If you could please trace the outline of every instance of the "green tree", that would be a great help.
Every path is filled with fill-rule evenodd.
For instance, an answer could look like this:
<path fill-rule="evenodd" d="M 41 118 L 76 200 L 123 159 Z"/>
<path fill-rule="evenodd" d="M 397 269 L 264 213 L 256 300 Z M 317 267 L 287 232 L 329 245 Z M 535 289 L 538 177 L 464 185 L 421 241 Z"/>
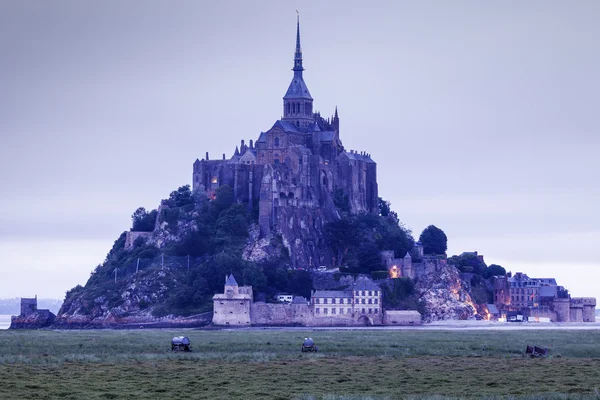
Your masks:
<path fill-rule="evenodd" d="M 494 276 L 504 276 L 506 275 L 506 271 L 502 266 L 495 264 L 490 264 L 485 271 L 485 277 L 488 278 Z"/>
<path fill-rule="evenodd" d="M 175 191 L 171 192 L 169 198 L 166 202 L 171 207 L 182 207 L 186 205 L 192 204 L 194 203 L 194 199 L 189 185 L 185 185 L 180 187 Z"/>
<path fill-rule="evenodd" d="M 379 248 L 376 243 L 372 242 L 363 242 L 359 247 L 357 257 L 358 257 L 359 267 L 361 273 L 370 273 L 371 271 L 380 270 L 382 265 L 381 257 Z"/>
<path fill-rule="evenodd" d="M 298 295 L 302 296 L 306 298 L 310 298 L 313 287 L 313 280 L 312 276 L 309 271 L 303 270 L 295 270 L 290 280 L 289 284 L 289 288 L 292 293 Z"/>
<path fill-rule="evenodd" d="M 351 218 L 342 218 L 342 219 L 326 224 L 324 228 L 324 232 L 325 238 L 331 246 L 336 252 L 337 265 L 342 265 L 343 259 L 351 248 L 360 245 L 361 239 L 357 227 Z"/>
<path fill-rule="evenodd" d="M 215 194 L 215 198 L 212 202 L 218 213 L 230 207 L 235 201 L 234 197 L 233 190 L 229 185 L 223 185 L 216 189 Z"/>
<path fill-rule="evenodd" d="M 148 213 L 144 207 L 139 207 L 132 215 L 132 231 L 151 232 L 154 230 L 157 214 L 157 210 L 153 210 Z"/>
<path fill-rule="evenodd" d="M 428 227 L 424 229 L 419 238 L 419 239 L 423 246 L 424 254 L 444 254 L 447 249 L 447 237 L 444 232 L 440 229 L 433 225 L 429 225 Z"/>
<path fill-rule="evenodd" d="M 460 272 L 467 273 L 473 273 L 479 275 L 484 275 L 486 271 L 487 267 L 485 263 L 476 255 L 474 253 L 466 252 L 458 256 L 453 256 L 447 261 L 456 267 Z"/>
<path fill-rule="evenodd" d="M 390 219 L 397 224 L 399 224 L 399 219 L 397 213 L 391 209 L 391 202 L 385 200 L 380 197 L 378 198 L 379 214 L 379 215 L 387 219 Z"/>

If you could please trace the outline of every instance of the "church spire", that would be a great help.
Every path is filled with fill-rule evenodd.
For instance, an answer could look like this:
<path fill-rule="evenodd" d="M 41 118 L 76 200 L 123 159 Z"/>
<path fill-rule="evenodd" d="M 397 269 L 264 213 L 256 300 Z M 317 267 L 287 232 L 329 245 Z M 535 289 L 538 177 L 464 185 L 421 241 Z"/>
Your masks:
<path fill-rule="evenodd" d="M 283 119 L 292 123 L 298 128 L 305 129 L 314 119 L 312 110 L 313 104 L 313 100 L 303 78 L 302 51 L 300 41 L 300 32 L 299 15 L 298 13 L 297 22 L 296 47 L 294 59 L 294 75 L 286 93 L 283 98 L 284 102 Z"/>
<path fill-rule="evenodd" d="M 298 12 L 297 21 L 297 30 L 296 47 L 294 61 L 294 66 L 293 71 L 301 76 L 302 76 L 302 72 L 304 69 L 302 65 L 302 52 L 300 42 L 300 31 L 299 18 L 299 14 Z"/>

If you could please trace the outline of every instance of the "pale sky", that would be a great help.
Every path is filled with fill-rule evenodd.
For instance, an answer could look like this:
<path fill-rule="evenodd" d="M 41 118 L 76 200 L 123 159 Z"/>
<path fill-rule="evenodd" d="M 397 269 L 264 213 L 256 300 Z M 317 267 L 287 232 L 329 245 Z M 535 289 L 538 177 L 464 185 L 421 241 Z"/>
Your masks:
<path fill-rule="evenodd" d="M 596 251 L 600 238 L 599 188 L 600 110 L 600 1 L 388 1 L 222 1 L 0 1 L 0 256 L 0 298 L 35 295 L 58 298 L 77 284 L 84 284 L 122 231 L 130 228 L 130 216 L 137 207 L 155 208 L 170 191 L 191 182 L 192 163 L 209 151 L 212 157 L 230 156 L 241 139 L 255 139 L 282 115 L 282 98 L 292 77 L 296 11 L 300 11 L 305 80 L 315 100 L 315 109 L 329 116 L 339 107 L 341 138 L 346 148 L 369 152 L 378 165 L 379 195 L 390 201 L 403 223 L 417 235 L 430 223 L 444 230 L 449 238 L 449 255 L 478 250 L 488 262 L 535 277 L 554 277 L 575 296 L 600 296 L 600 265 Z"/>

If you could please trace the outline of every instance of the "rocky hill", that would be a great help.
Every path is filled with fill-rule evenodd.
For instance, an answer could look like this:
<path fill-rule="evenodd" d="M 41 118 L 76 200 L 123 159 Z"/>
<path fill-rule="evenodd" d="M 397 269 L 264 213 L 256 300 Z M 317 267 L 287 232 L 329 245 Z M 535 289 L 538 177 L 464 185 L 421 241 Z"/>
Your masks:
<path fill-rule="evenodd" d="M 380 251 L 391 249 L 398 256 L 412 250 L 414 243 L 411 233 L 400 225 L 394 213 L 384 209 L 380 216 L 369 214 L 352 215 L 345 210 L 343 197 L 331 200 L 336 212 L 311 214 L 309 218 L 300 211 L 295 215 L 279 215 L 287 221 L 284 227 L 261 237 L 256 210 L 248 205 L 234 202 L 230 187 L 222 186 L 213 199 L 189 191 L 188 186 L 171 193 L 158 209 L 148 212 L 140 208 L 134 214 L 132 231 L 121 233 L 103 263 L 96 267 L 85 286 L 77 286 L 68 292 L 53 326 L 63 328 L 127 327 L 134 326 L 199 326 L 209 323 L 212 315 L 212 295 L 223 291 L 223 278 L 233 272 L 241 285 L 252 285 L 257 297 L 269 301 L 279 292 L 287 292 L 309 298 L 313 288 L 333 288 L 343 286 L 344 275 L 373 274 L 387 290 L 389 308 L 419 309 L 427 320 L 472 318 L 476 311 L 469 291 L 470 285 L 460 280 L 458 268 L 445 263 L 439 263 L 438 267 L 423 273 L 414 282 L 404 278 L 402 285 L 385 278 L 387 274 L 381 264 Z M 313 255 L 322 259 L 324 253 L 332 271 L 343 271 L 332 274 L 302 267 Z"/>

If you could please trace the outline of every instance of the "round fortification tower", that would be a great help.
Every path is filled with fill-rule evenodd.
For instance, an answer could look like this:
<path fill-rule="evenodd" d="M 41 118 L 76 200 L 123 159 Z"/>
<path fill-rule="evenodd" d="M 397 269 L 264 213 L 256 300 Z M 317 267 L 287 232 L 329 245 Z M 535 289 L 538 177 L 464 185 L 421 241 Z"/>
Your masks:
<path fill-rule="evenodd" d="M 557 317 L 557 322 L 570 322 L 570 298 L 555 298 L 553 301 L 553 309 L 556 313 Z"/>

